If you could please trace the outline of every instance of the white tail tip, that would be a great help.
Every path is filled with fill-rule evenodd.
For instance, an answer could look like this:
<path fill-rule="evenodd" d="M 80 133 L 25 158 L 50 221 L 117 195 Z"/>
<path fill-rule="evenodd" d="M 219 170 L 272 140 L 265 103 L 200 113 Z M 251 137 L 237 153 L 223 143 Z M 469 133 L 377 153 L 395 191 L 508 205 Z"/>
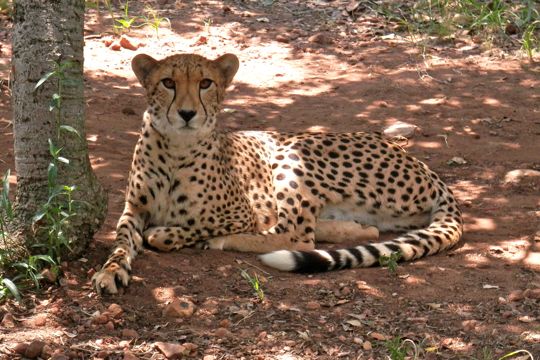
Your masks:
<path fill-rule="evenodd" d="M 292 271 L 295 269 L 296 265 L 295 257 L 293 252 L 288 250 L 280 250 L 272 252 L 266 254 L 260 255 L 259 258 L 265 265 L 275 268 L 282 271 Z"/>

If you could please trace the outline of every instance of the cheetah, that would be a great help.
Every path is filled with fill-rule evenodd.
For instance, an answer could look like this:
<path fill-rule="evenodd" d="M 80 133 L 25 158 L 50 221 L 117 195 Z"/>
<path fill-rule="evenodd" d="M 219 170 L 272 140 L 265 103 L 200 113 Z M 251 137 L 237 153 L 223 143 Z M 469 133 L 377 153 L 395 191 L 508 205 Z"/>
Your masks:
<path fill-rule="evenodd" d="M 196 54 L 177 54 L 159 61 L 142 53 L 132 59 L 132 69 L 146 92 L 148 107 L 144 114 L 142 128 L 134 153 L 126 193 L 125 208 L 118 222 L 114 249 L 100 271 L 92 277 L 97 293 L 117 293 L 119 286 L 128 286 L 133 259 L 145 246 L 162 252 L 195 245 L 204 248 L 261 253 L 262 263 L 283 271 L 316 272 L 377 265 L 380 257 L 400 252 L 402 262 L 417 259 L 452 247 L 460 240 L 463 228 L 462 216 L 452 192 L 442 180 L 422 162 L 407 154 L 401 147 L 377 133 L 291 133 L 267 131 L 222 132 L 216 129 L 217 116 L 227 88 L 240 66 L 236 55 L 226 54 L 212 61 Z M 373 241 L 353 247 L 327 251 L 315 249 L 315 241 L 339 242 L 366 239 Z M 378 230 L 405 232 L 393 240 L 378 242 Z"/>

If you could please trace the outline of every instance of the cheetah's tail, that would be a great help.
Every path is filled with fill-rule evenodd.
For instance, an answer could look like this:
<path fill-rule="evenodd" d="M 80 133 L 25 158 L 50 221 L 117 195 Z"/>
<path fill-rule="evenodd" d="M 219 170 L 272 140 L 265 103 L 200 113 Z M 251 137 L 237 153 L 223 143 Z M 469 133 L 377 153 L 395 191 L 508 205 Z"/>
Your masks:
<path fill-rule="evenodd" d="M 347 249 L 329 250 L 298 251 L 280 250 L 261 255 L 260 259 L 265 264 L 283 271 L 288 271 L 308 273 L 319 272 L 359 267 L 367 267 L 378 265 L 381 256 L 388 256 L 398 251 L 401 255 L 399 261 L 409 261 L 434 254 L 454 246 L 460 239 L 463 229 L 461 214 L 452 198 L 450 202 L 443 200 L 432 213 L 432 220 L 428 228 L 410 231 L 391 241 L 361 245 Z"/>

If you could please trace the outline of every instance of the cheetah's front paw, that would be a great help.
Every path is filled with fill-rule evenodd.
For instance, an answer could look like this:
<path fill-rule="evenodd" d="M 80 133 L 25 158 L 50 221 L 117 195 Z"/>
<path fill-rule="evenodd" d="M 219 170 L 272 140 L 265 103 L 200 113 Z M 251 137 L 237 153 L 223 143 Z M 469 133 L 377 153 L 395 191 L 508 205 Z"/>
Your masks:
<path fill-rule="evenodd" d="M 129 271 L 115 262 L 109 263 L 111 264 L 106 264 L 103 268 L 92 277 L 92 282 L 95 288 L 97 293 L 100 295 L 104 293 L 113 294 L 118 293 L 118 287 L 123 286 L 127 286 L 129 282 L 130 278 Z"/>

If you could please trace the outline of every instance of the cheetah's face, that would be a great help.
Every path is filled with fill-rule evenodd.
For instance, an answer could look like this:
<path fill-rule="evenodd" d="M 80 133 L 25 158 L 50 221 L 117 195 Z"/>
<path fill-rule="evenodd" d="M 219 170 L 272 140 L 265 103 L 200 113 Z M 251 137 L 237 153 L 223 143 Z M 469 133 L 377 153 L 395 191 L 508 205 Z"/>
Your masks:
<path fill-rule="evenodd" d="M 189 142 L 203 138 L 210 134 L 215 127 L 217 114 L 224 95 L 225 89 L 231 82 L 239 66 L 237 56 L 230 54 L 226 54 L 213 61 L 194 54 L 184 54 L 174 55 L 159 61 L 145 54 L 139 54 L 132 61 L 132 67 L 137 77 L 146 90 L 149 104 L 146 115 L 150 117 L 153 127 L 164 136 L 173 137 L 179 137 L 182 142 Z"/>

